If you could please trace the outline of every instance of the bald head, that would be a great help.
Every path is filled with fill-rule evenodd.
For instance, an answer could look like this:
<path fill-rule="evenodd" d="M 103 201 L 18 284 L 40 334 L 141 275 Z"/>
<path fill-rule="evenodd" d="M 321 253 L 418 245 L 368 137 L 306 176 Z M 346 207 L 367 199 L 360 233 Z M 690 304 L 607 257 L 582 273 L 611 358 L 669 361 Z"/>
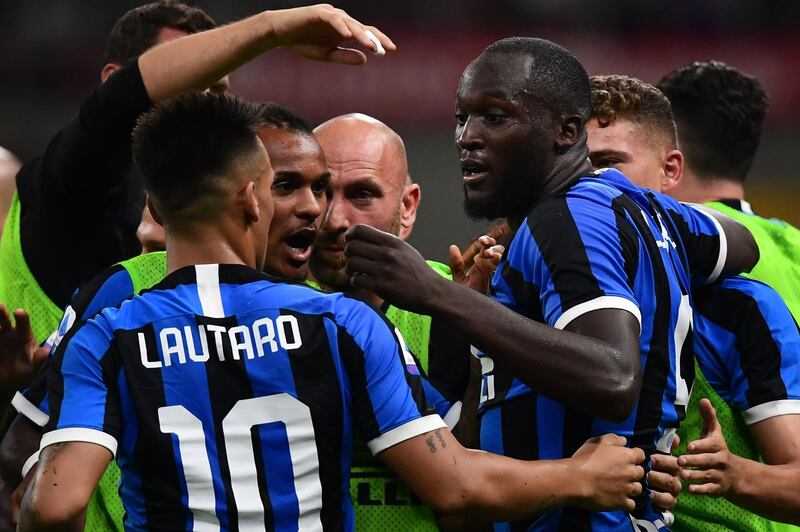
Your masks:
<path fill-rule="evenodd" d="M 313 130 L 323 150 L 331 174 L 327 193 L 329 202 L 311 259 L 310 267 L 315 277 L 324 287 L 340 290 L 348 289 L 348 277 L 345 272 L 344 235 L 347 230 L 359 224 L 369 225 L 405 239 L 411 234 L 421 196 L 419 186 L 412 183 L 409 174 L 404 143 L 398 134 L 382 122 L 363 114 L 348 114 L 331 119 Z"/>
<path fill-rule="evenodd" d="M 372 170 L 376 179 L 401 189 L 410 183 L 405 146 L 400 136 L 385 124 L 377 119 L 361 113 L 352 113 L 333 118 L 319 125 L 314 131 L 323 149 L 329 166 L 339 166 L 343 168 L 360 168 Z"/>

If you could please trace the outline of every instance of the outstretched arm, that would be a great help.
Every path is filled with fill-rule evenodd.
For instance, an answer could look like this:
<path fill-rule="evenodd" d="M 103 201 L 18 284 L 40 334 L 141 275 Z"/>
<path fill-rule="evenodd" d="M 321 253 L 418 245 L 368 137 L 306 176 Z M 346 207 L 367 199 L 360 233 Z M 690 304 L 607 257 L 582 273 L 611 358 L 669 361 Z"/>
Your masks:
<path fill-rule="evenodd" d="M 402 308 L 443 318 L 462 331 L 472 344 L 503 363 L 518 378 L 531 387 L 574 410 L 614 421 L 621 421 L 630 415 L 638 396 L 641 384 L 639 337 L 639 323 L 636 316 L 623 309 L 603 309 L 588 312 L 574 319 L 562 330 L 532 320 L 468 288 L 441 278 L 430 269 L 416 250 L 396 237 L 367 226 L 358 226 L 348 232 L 346 252 L 348 259 L 347 269 L 355 286 L 366 288 Z"/>
<path fill-rule="evenodd" d="M 112 457 L 110 450 L 97 444 L 81 442 L 53 443 L 42 450 L 33 480 L 26 493 L 22 503 L 18 530 L 35 532 L 56 531 L 83 531 L 86 514 L 86 510 L 90 497 Z"/>
<path fill-rule="evenodd" d="M 531 517 L 565 505 L 574 505 L 593 510 L 634 509 L 633 497 L 641 492 L 642 467 L 638 465 L 645 457 L 640 449 L 624 448 L 625 438 L 610 434 L 588 441 L 570 459 L 527 462 L 463 448 L 446 429 L 440 429 L 410 439 L 391 447 L 377 456 L 399 475 L 424 502 L 440 513 L 460 515 L 478 521 L 512 520 Z"/>
<path fill-rule="evenodd" d="M 139 58 L 139 66 L 145 87 L 152 101 L 158 101 L 191 89 L 205 89 L 240 66 L 271 49 L 283 46 L 289 47 L 304 58 L 355 65 L 366 63 L 366 57 L 361 51 L 340 46 L 351 39 L 374 53 L 391 52 L 396 48 L 390 39 L 374 27 L 363 25 L 343 11 L 325 4 L 285 10 L 267 11 L 229 25 L 169 41 L 146 52 Z"/>
<path fill-rule="evenodd" d="M 701 399 L 700 407 L 704 422 L 703 438 L 688 444 L 688 454 L 679 458 L 679 463 L 684 469 L 682 474 L 683 478 L 693 483 L 688 486 L 689 493 L 714 497 L 724 497 L 739 506 L 769 519 L 800 525 L 800 485 L 797 480 L 800 473 L 800 415 L 776 416 L 754 424 L 750 429 L 766 463 L 750 460 L 731 453 L 724 439 L 714 408 L 707 399 Z"/>

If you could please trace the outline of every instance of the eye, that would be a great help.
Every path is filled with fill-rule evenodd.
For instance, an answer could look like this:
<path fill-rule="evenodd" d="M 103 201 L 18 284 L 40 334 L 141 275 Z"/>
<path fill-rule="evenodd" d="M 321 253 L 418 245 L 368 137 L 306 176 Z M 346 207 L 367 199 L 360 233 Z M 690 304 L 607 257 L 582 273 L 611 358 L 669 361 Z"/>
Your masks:
<path fill-rule="evenodd" d="M 321 195 L 325 193 L 328 186 L 328 182 L 326 181 L 318 181 L 312 185 L 312 190 L 315 195 Z"/>
<path fill-rule="evenodd" d="M 594 165 L 597 168 L 605 168 L 614 167 L 622 162 L 617 159 L 611 158 L 604 158 L 597 161 Z"/>
<path fill-rule="evenodd" d="M 506 116 L 501 113 L 492 112 L 494 113 L 488 113 L 485 115 L 485 119 L 488 123 L 493 124 L 497 124 L 501 123 L 505 120 Z"/>
<path fill-rule="evenodd" d="M 293 182 L 289 180 L 276 180 L 272 186 L 272 190 L 276 192 L 283 193 L 290 192 L 296 188 Z"/>
<path fill-rule="evenodd" d="M 458 124 L 463 126 L 466 123 L 467 117 L 466 113 L 460 112 L 456 112 L 454 116 Z"/>
<path fill-rule="evenodd" d="M 357 189 L 351 193 L 350 198 L 358 200 L 366 200 L 374 198 L 375 196 L 373 192 L 367 189 Z"/>

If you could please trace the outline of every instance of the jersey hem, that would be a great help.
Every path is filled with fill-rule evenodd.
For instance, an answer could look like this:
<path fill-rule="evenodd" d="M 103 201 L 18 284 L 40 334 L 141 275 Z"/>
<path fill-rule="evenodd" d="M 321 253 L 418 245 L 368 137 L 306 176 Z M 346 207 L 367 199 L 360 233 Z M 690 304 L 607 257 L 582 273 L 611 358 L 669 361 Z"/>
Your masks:
<path fill-rule="evenodd" d="M 748 426 L 770 418 L 785 415 L 793 415 L 800 414 L 800 400 L 792 399 L 785 399 L 766 403 L 753 407 L 742 412 L 743 419 Z"/>
<path fill-rule="evenodd" d="M 93 443 L 107 448 L 115 458 L 118 444 L 116 439 L 112 436 L 102 431 L 94 429 L 82 427 L 71 427 L 67 428 L 57 429 L 42 436 L 40 446 L 40 450 L 52 444 L 72 441 Z"/>
<path fill-rule="evenodd" d="M 637 305 L 632 301 L 620 296 L 601 296 L 570 308 L 559 317 L 554 324 L 554 328 L 562 330 L 575 319 L 591 311 L 605 309 L 618 309 L 627 311 L 635 316 L 639 325 L 639 330 L 641 334 L 642 325 L 641 312 Z"/>
<path fill-rule="evenodd" d="M 43 427 L 49 422 L 49 416 L 37 407 L 22 394 L 17 391 L 12 399 L 11 404 L 17 411 L 32 422 L 41 427 Z"/>
<path fill-rule="evenodd" d="M 437 429 L 446 428 L 446 425 L 438 414 L 431 414 L 413 420 L 399 426 L 373 439 L 366 444 L 373 455 L 376 455 L 389 448 L 402 442 L 417 436 Z"/>

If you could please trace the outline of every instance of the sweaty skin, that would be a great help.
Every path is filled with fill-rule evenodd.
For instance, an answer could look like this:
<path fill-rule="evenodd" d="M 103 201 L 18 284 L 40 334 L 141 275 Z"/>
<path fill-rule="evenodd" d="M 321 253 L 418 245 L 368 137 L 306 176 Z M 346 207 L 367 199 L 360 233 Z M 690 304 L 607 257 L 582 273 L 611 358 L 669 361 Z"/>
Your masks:
<path fill-rule="evenodd" d="M 419 186 L 410 182 L 404 144 L 398 134 L 380 121 L 362 114 L 348 114 L 331 119 L 315 128 L 315 134 L 323 149 L 331 176 L 328 192 L 328 209 L 323 219 L 311 262 L 312 273 L 322 286 L 336 290 L 350 290 L 349 278 L 345 271 L 344 234 L 350 228 L 359 224 L 367 224 L 405 239 L 411 234 L 421 196 Z"/>

